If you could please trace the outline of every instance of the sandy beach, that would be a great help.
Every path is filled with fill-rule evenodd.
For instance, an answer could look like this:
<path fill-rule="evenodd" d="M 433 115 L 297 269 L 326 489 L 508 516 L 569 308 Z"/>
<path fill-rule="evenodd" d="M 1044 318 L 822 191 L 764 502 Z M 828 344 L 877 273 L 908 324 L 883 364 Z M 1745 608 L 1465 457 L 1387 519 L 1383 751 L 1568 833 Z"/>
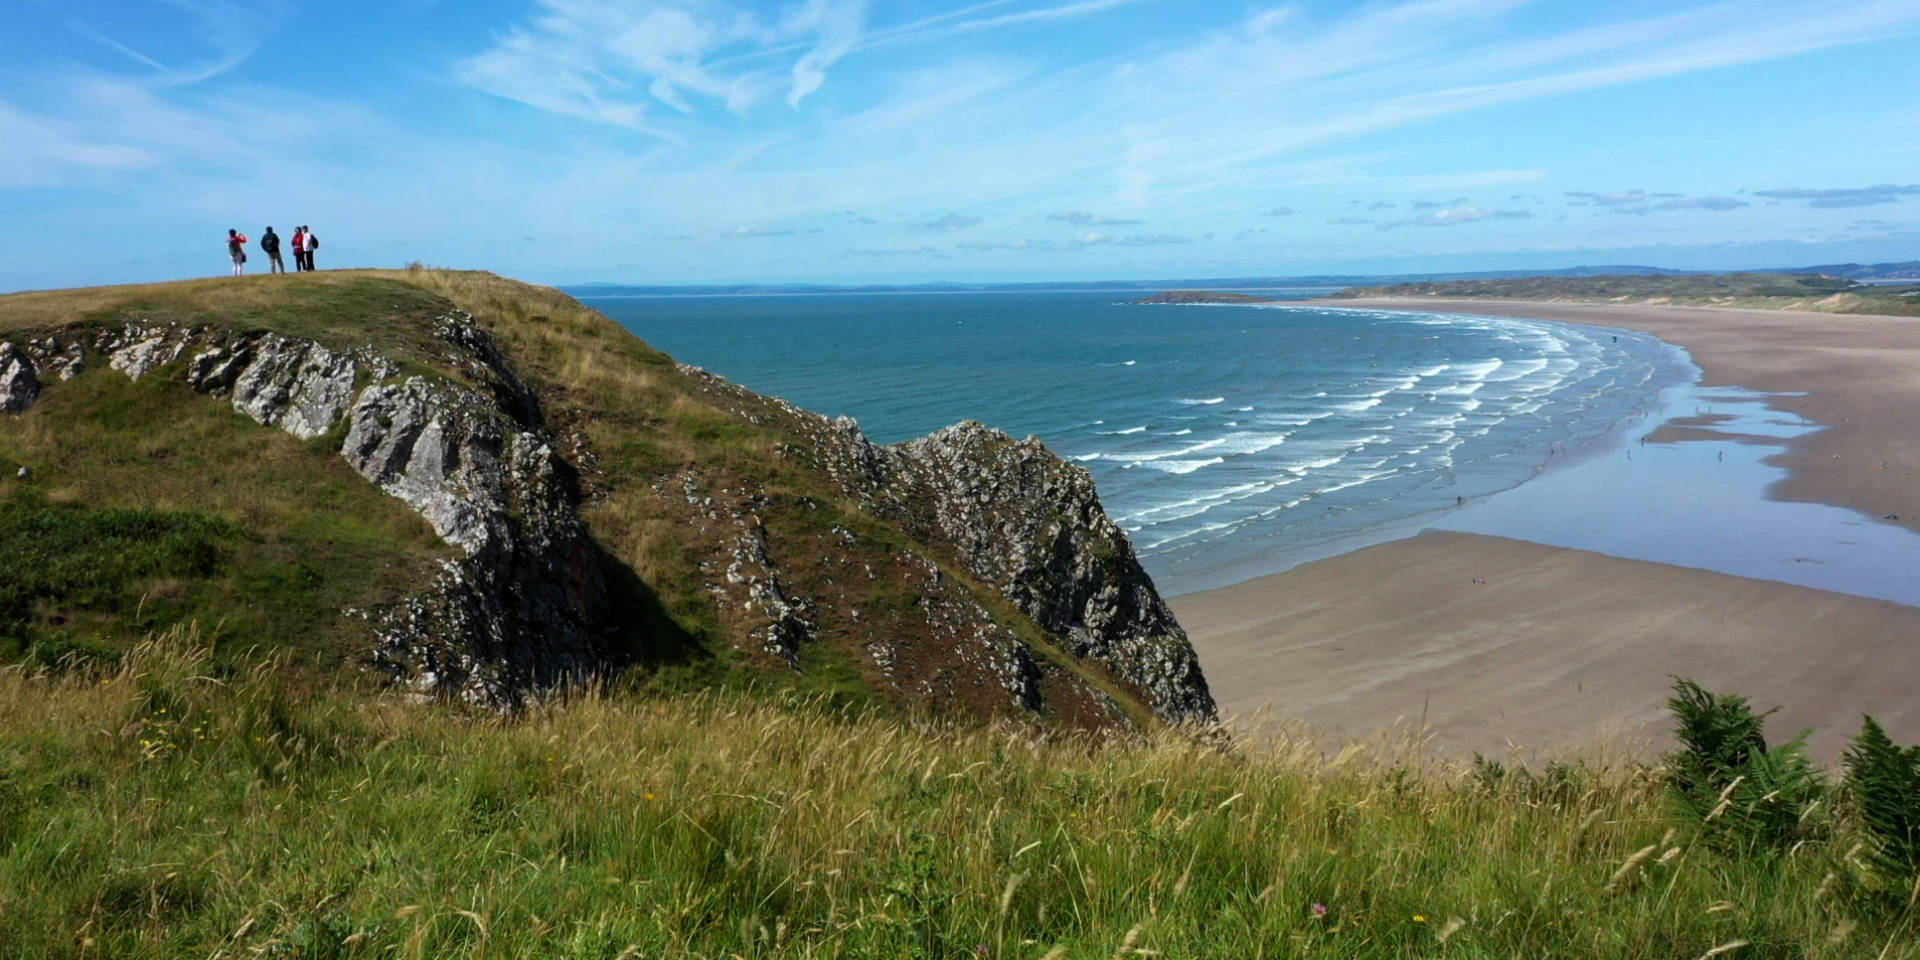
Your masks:
<path fill-rule="evenodd" d="M 1920 608 L 1814 589 L 1487 536 L 1431 531 L 1229 587 L 1171 598 L 1224 710 L 1233 716 L 1307 722 L 1335 741 L 1425 719 L 1437 753 L 1538 756 L 1605 749 L 1647 755 L 1666 747 L 1665 695 L 1673 673 L 1783 709 L 1769 726 L 1781 738 L 1811 727 L 1815 757 L 1830 762 L 1867 711 L 1904 742 L 1920 738 Z M 1768 496 L 1845 507 L 1920 532 L 1920 383 L 1920 319 L 1640 305 L 1407 300 L 1341 300 L 1326 305 L 1522 316 L 1640 330 L 1687 349 L 1703 371 L 1702 384 L 1804 395 L 1777 398 L 1774 405 L 1827 427 L 1787 443 L 1773 460 L 1790 471 Z M 1673 421 L 1655 434 L 1654 441 L 1743 440 L 1712 432 L 1708 421 Z"/>

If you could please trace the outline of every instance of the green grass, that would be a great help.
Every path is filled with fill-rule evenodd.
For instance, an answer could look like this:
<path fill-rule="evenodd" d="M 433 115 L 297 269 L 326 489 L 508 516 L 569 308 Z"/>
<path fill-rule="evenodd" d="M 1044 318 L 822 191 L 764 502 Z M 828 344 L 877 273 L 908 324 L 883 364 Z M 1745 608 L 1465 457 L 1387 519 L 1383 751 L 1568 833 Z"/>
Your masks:
<path fill-rule="evenodd" d="M 220 401 L 202 397 L 163 371 L 135 381 L 101 367 L 45 390 L 40 401 L 0 429 L 0 638 L 0 660 L 35 652 L 43 660 L 64 643 L 101 652 L 125 649 L 150 632 L 195 618 L 226 655 L 244 659 L 249 648 L 298 650 L 302 662 L 337 664 L 364 656 L 364 626 L 341 615 L 342 607 L 395 600 L 424 580 L 434 559 L 451 554 L 422 518 L 360 477 L 337 455 L 338 435 L 304 441 L 255 423 Z M 31 469 L 30 480 L 14 477 L 23 464 Z"/>
<path fill-rule="evenodd" d="M 1864 895 L 1852 828 L 1781 855 L 1746 860 L 1694 840 L 1655 770 L 1558 768 L 1544 777 L 1423 763 L 1413 745 L 1386 745 L 1330 757 L 1285 741 L 1226 752 L 1173 739 L 1100 744 L 971 726 L 912 725 L 765 690 L 670 698 L 587 695 L 510 722 L 289 683 L 271 666 L 215 677 L 189 632 L 136 650 L 120 667 L 54 673 L 0 669 L 0 956 L 15 957 L 1304 957 L 1694 957 L 1745 940 L 1720 956 L 1762 958 L 1914 957 L 1920 936 L 1911 912 Z"/>

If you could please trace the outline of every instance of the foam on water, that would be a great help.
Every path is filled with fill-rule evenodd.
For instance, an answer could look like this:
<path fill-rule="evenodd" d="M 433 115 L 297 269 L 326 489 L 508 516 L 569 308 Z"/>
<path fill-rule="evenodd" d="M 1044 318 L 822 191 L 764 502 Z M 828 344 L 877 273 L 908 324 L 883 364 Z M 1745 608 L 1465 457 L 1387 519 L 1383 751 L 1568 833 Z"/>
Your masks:
<path fill-rule="evenodd" d="M 1539 471 L 1551 452 L 1579 446 L 1650 401 L 1664 346 L 1637 334 L 1513 319 L 1280 305 L 1195 309 L 1138 307 L 1102 295 L 960 295 L 607 300 L 606 311 L 678 358 L 829 415 L 850 414 L 876 442 L 898 442 L 970 417 L 1020 436 L 1031 433 L 1094 475 L 1104 505 L 1135 538 L 1136 549 L 1162 589 L 1176 593 L 1254 575 L 1341 542 L 1517 485 Z M 797 336 L 814 346 L 802 360 L 784 348 Z"/>

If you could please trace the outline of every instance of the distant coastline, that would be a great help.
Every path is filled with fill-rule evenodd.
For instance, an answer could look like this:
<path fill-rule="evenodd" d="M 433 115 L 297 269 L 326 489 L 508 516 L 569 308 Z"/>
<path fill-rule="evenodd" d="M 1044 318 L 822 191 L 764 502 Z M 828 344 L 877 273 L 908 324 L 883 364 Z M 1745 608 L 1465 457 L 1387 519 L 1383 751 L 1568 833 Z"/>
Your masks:
<path fill-rule="evenodd" d="M 1279 302 L 1272 298 L 1255 295 L 1220 291 L 1196 290 L 1176 290 L 1140 298 L 1132 302 L 1139 304 L 1252 304 Z"/>

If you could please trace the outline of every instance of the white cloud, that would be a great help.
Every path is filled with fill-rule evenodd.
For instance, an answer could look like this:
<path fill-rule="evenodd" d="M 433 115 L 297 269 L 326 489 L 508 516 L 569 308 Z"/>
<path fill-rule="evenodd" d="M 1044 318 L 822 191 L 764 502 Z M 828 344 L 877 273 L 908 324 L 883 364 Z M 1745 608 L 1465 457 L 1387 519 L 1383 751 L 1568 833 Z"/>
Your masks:
<path fill-rule="evenodd" d="M 1380 229 L 1390 229 L 1405 226 L 1446 227 L 1488 220 L 1505 220 L 1528 219 L 1533 216 L 1529 211 L 1489 209 L 1474 207 L 1455 207 L 1424 213 L 1407 220 L 1388 222 L 1379 224 Z"/>

